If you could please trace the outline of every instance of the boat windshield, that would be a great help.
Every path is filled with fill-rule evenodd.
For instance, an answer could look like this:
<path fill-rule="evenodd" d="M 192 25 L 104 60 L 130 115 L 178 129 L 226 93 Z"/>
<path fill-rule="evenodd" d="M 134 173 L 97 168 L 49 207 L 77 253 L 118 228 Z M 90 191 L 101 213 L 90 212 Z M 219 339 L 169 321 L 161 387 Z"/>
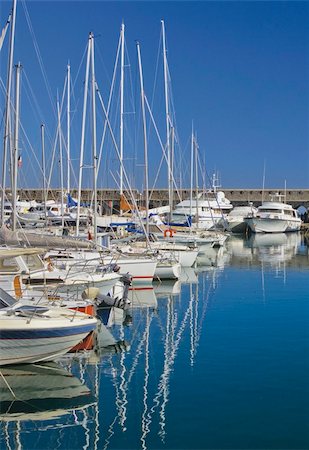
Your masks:
<path fill-rule="evenodd" d="M 0 261 L 0 274 L 3 273 L 18 273 L 19 271 L 19 266 L 15 258 L 11 258 L 7 257 L 9 258 L 1 258 Z"/>
<path fill-rule="evenodd" d="M 44 268 L 44 265 L 42 261 L 38 255 L 23 255 L 22 258 L 29 269 L 30 270 L 39 270 Z"/>

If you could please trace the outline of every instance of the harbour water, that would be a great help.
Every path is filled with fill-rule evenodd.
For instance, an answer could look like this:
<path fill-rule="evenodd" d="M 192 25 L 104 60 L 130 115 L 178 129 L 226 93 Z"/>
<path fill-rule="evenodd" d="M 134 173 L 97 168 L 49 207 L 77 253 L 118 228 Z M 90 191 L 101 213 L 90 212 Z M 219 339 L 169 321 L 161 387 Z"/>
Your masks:
<path fill-rule="evenodd" d="M 124 317 L 118 317 L 108 331 L 97 336 L 100 347 L 96 352 L 68 356 L 48 365 L 30 365 L 2 368 L 0 381 L 1 449 L 272 449 L 309 449 L 309 262 L 307 242 L 301 234 L 293 233 L 289 235 L 264 235 L 249 238 L 230 237 L 224 247 L 209 252 L 201 257 L 197 268 L 183 271 L 180 281 L 155 284 L 153 288 L 131 292 L 132 305 Z"/>

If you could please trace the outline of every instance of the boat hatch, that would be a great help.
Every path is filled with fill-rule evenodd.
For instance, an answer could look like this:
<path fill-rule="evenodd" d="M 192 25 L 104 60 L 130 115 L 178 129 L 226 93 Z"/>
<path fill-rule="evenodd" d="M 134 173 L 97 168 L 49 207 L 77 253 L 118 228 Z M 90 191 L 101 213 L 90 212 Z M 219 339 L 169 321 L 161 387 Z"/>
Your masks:
<path fill-rule="evenodd" d="M 15 303 L 16 305 L 16 300 L 9 294 L 1 288 L 0 289 L 0 309 L 13 306 Z"/>

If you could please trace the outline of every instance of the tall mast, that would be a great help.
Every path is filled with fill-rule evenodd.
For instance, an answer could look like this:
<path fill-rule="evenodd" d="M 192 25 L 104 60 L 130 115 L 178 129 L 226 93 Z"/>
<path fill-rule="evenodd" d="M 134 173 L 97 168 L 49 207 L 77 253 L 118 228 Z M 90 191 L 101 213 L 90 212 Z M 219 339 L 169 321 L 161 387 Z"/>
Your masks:
<path fill-rule="evenodd" d="M 168 176 L 168 186 L 169 196 L 170 216 L 171 219 L 172 198 L 171 189 L 172 191 L 171 176 L 172 171 L 171 168 L 171 159 L 170 136 L 170 123 L 169 102 L 168 79 L 168 72 L 167 59 L 166 48 L 165 27 L 164 22 L 165 21 L 161 20 L 162 31 L 163 51 L 163 57 L 164 79 L 165 102 L 166 122 L 166 144 L 167 154 Z"/>
<path fill-rule="evenodd" d="M 124 43 L 125 45 L 124 38 L 125 26 L 122 22 L 121 29 L 121 66 L 120 89 L 120 147 L 119 145 L 120 153 L 120 198 L 122 198 L 123 192 L 123 133 L 123 126 L 124 104 Z M 122 211 L 119 212 L 122 213 Z"/>
<path fill-rule="evenodd" d="M 10 131 L 10 106 L 11 98 L 12 76 L 13 63 L 14 49 L 15 29 L 16 15 L 16 6 L 17 0 L 13 0 L 12 13 L 12 17 L 10 33 L 9 57 L 7 77 L 6 97 L 5 120 L 3 150 L 3 157 L 2 178 L 1 213 L 1 222 L 4 223 L 4 206 L 5 198 L 6 176 L 7 156 Z"/>
<path fill-rule="evenodd" d="M 20 101 L 20 78 L 21 66 L 20 61 L 16 67 L 16 78 L 15 101 L 15 119 L 14 140 L 13 155 L 12 162 L 13 160 L 12 170 L 13 174 L 12 195 L 12 210 L 13 214 L 12 229 L 14 232 L 16 229 L 16 220 L 17 208 L 16 210 L 17 202 L 17 185 L 18 171 L 19 135 L 19 123 Z"/>
<path fill-rule="evenodd" d="M 92 94 L 91 98 L 92 108 L 92 140 L 93 162 L 93 178 L 94 200 L 93 215 L 94 221 L 93 219 L 94 233 L 94 241 L 97 245 L 97 150 L 96 127 L 96 104 L 95 100 L 96 88 L 95 78 L 94 57 L 94 36 L 92 36 L 91 45 L 91 90 Z"/>
<path fill-rule="evenodd" d="M 58 121 L 58 125 L 59 133 L 58 131 L 59 143 L 59 153 L 60 171 L 60 175 L 61 195 L 61 208 L 62 226 L 62 230 L 64 227 L 64 214 L 63 201 L 64 195 L 63 184 L 63 161 L 62 142 L 61 121 L 60 107 L 59 102 L 59 98 L 57 98 L 57 109 Z"/>
<path fill-rule="evenodd" d="M 88 44 L 87 57 L 84 90 L 83 111 L 82 120 L 81 143 L 80 150 L 80 161 L 79 172 L 78 195 L 77 213 L 76 230 L 76 236 L 78 236 L 79 232 L 80 210 L 81 196 L 82 173 L 84 161 L 83 163 L 84 154 L 85 134 L 86 113 L 87 105 L 87 97 L 88 89 L 89 73 L 90 59 L 91 41 L 93 36 L 91 32 L 89 33 Z"/>
<path fill-rule="evenodd" d="M 45 153 L 45 128 L 44 124 L 41 124 L 41 136 L 42 156 L 42 163 L 43 183 L 43 190 L 44 210 L 44 215 L 46 221 L 47 215 L 47 195 L 46 176 L 46 172 Z"/>
<path fill-rule="evenodd" d="M 71 80 L 70 69 L 70 65 L 68 62 L 67 69 L 67 193 L 70 193 L 70 94 L 70 86 Z"/>
<path fill-rule="evenodd" d="M 195 153 L 195 171 L 196 189 L 196 225 L 198 229 L 199 221 L 199 208 L 198 189 L 198 147 L 196 135 L 194 139 Z"/>
<path fill-rule="evenodd" d="M 173 177 L 174 157 L 175 134 L 175 129 L 173 125 L 171 125 L 170 133 L 171 143 L 170 153 L 171 151 L 170 160 L 169 182 L 170 192 L 169 196 L 170 206 L 170 221 L 171 221 L 173 205 L 173 200 L 174 188 Z"/>
<path fill-rule="evenodd" d="M 140 47 L 137 41 L 137 46 L 138 60 L 140 80 L 141 101 L 143 124 L 144 149 L 145 171 L 145 197 L 146 219 L 146 230 L 147 236 L 149 233 L 149 217 L 148 219 L 149 211 L 149 194 L 148 190 L 149 186 L 148 177 L 148 155 L 147 134 L 146 125 L 145 102 L 144 87 L 143 80 L 143 76 L 141 58 Z"/>
<path fill-rule="evenodd" d="M 194 157 L 194 145 L 193 126 L 193 121 L 192 123 L 191 142 L 191 154 L 190 173 L 190 216 L 192 220 L 192 216 L 193 198 L 193 181 L 194 165 L 194 161 L 193 163 Z"/>

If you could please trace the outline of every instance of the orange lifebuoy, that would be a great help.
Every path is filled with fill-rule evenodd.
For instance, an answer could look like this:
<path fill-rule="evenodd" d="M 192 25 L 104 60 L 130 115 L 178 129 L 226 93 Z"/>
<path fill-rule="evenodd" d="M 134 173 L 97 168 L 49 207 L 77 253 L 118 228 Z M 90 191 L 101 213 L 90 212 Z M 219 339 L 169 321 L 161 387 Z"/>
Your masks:
<path fill-rule="evenodd" d="M 14 290 L 16 299 L 18 299 L 22 298 L 22 290 L 20 281 L 20 277 L 19 276 L 15 276 L 13 283 L 14 285 Z"/>
<path fill-rule="evenodd" d="M 173 235 L 175 231 L 171 229 L 166 229 L 164 232 L 164 238 L 168 237 L 166 236 L 168 235 L 169 237 L 173 237 Z"/>

